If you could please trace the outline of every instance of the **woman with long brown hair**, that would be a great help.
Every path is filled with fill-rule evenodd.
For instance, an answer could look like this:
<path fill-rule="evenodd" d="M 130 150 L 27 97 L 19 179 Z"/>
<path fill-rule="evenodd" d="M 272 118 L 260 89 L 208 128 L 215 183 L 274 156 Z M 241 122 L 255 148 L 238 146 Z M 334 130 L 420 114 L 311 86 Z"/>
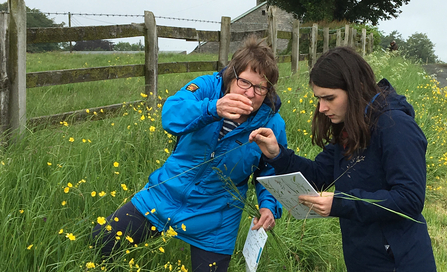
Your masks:
<path fill-rule="evenodd" d="M 422 131 L 414 119 L 415 112 L 404 96 L 398 95 L 386 78 L 376 83 L 374 73 L 366 61 L 352 49 L 347 47 L 338 47 L 327 52 L 319 58 L 310 73 L 310 85 L 318 102 L 312 125 L 312 141 L 324 150 L 312 160 L 295 155 L 293 151 L 278 144 L 273 131 L 267 128 L 262 128 L 252 132 L 249 139 L 256 142 L 263 152 L 264 161 L 274 167 L 276 175 L 300 171 L 317 190 L 325 190 L 335 182 L 335 191 L 325 192 L 320 197 L 308 196 L 300 196 L 299 201 L 321 215 L 339 217 L 345 262 L 348 271 L 437 271 L 425 220 L 421 213 L 424 206 L 426 182 L 426 166 L 425 157 L 427 141 Z M 380 207 L 360 199 L 377 200 Z M 411 220 L 389 211 L 394 211 L 410 216 Z"/>

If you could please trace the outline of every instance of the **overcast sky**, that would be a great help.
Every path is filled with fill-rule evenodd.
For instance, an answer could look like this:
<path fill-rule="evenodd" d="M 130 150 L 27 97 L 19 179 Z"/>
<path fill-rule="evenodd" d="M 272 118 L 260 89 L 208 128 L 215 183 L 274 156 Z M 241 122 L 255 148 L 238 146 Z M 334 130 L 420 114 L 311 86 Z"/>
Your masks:
<path fill-rule="evenodd" d="M 219 30 L 221 25 L 213 22 L 219 22 L 222 16 L 227 16 L 233 19 L 245 12 L 256 5 L 256 0 L 134 0 L 51 0 L 25 0 L 26 5 L 31 8 L 35 8 L 41 11 L 50 13 L 63 12 L 97 14 L 134 15 L 143 15 L 145 10 L 153 12 L 158 25 L 191 27 L 201 30 Z M 395 30 L 402 34 L 402 38 L 406 39 L 414 33 L 425 33 L 435 45 L 435 53 L 442 61 L 447 62 L 447 31 L 445 27 L 445 18 L 447 14 L 447 0 L 410 0 L 409 4 L 401 8 L 402 12 L 398 18 L 387 21 L 381 21 L 378 28 L 386 35 Z M 144 18 L 140 17 L 96 16 L 72 15 L 72 26 L 104 25 L 117 24 L 142 23 Z M 180 50 L 189 52 L 197 46 L 197 42 L 185 42 L 177 40 L 160 39 L 159 44 L 160 50 L 167 51 Z M 58 23 L 64 22 L 68 25 L 68 15 L 48 15 Z M 168 17 L 208 21 L 212 22 L 198 22 L 174 19 L 164 19 L 159 17 Z M 133 43 L 144 40 L 140 38 L 131 38 L 124 40 Z"/>

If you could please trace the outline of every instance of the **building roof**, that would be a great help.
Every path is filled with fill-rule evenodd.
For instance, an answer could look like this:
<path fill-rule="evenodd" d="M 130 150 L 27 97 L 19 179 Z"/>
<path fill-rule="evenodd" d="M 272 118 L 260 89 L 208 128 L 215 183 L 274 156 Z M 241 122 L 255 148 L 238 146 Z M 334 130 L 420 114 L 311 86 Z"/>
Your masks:
<path fill-rule="evenodd" d="M 267 4 L 267 1 L 266 1 L 248 10 L 244 13 L 238 16 L 232 20 L 231 19 L 231 23 L 233 23 L 244 17 L 254 11 L 260 8 L 261 8 Z"/>

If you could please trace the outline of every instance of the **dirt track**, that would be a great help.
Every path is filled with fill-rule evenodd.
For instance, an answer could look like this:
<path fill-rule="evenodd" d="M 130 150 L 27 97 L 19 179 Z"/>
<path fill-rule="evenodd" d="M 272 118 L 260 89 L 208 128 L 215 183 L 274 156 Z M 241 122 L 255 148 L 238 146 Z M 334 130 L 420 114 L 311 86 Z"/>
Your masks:
<path fill-rule="evenodd" d="M 447 86 L 447 64 L 426 64 L 428 65 L 423 65 L 423 67 L 427 73 L 433 77 L 438 81 L 439 81 L 440 86 L 438 87 L 442 88 Z"/>

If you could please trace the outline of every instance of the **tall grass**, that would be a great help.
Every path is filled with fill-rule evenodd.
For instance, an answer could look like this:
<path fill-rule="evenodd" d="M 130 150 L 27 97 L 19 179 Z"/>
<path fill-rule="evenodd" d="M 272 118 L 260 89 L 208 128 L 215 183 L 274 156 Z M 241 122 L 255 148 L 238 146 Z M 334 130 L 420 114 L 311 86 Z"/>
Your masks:
<path fill-rule="evenodd" d="M 163 164 L 174 146 L 175 139 L 161 128 L 160 108 L 148 108 L 145 104 L 125 105 L 120 117 L 76 124 L 64 123 L 56 128 L 28 132 L 14 143 L 0 150 L 0 228 L 1 232 L 0 271 L 137 271 L 176 271 L 190 269 L 189 246 L 180 240 L 157 238 L 138 245 L 132 243 L 124 237 L 119 238 L 128 243 L 115 257 L 114 261 L 102 260 L 96 249 L 91 246 L 90 232 L 95 224 L 130 199 L 133 194 L 144 186 L 150 173 Z M 447 271 L 447 246 L 444 229 L 447 224 L 446 177 L 447 172 L 446 125 L 446 90 L 438 87 L 436 82 L 426 76 L 421 67 L 397 56 L 386 53 L 376 53 L 367 57 L 378 78 L 387 77 L 398 92 L 406 95 L 415 108 L 417 121 L 422 128 L 429 142 L 427 154 L 427 195 L 425 213 L 439 271 Z M 275 242 L 271 233 L 257 271 L 345 271 L 337 218 L 296 220 L 286 212 L 273 230 L 280 242 Z M 28 90 L 28 116 L 36 116 L 141 99 L 142 78 L 105 82 L 78 84 Z M 299 155 L 313 159 L 320 149 L 312 146 L 310 135 L 312 115 L 316 102 L 308 85 L 308 69 L 302 62 L 299 74 L 291 76 L 289 64 L 280 64 L 280 79 L 277 89 L 283 103 L 280 112 L 286 122 L 289 145 Z M 133 55 L 69 55 L 46 53 L 28 55 L 28 71 L 35 71 L 84 67 L 85 63 L 92 66 L 128 64 L 142 62 L 141 56 Z M 198 74 L 160 75 L 160 99 L 168 97 Z M 236 246 L 229 271 L 246 271 L 242 251 L 250 222 L 249 216 L 244 213 Z M 256 201 L 252 187 L 248 195 L 248 201 Z M 198 60 L 198 55 L 182 57 Z"/>

